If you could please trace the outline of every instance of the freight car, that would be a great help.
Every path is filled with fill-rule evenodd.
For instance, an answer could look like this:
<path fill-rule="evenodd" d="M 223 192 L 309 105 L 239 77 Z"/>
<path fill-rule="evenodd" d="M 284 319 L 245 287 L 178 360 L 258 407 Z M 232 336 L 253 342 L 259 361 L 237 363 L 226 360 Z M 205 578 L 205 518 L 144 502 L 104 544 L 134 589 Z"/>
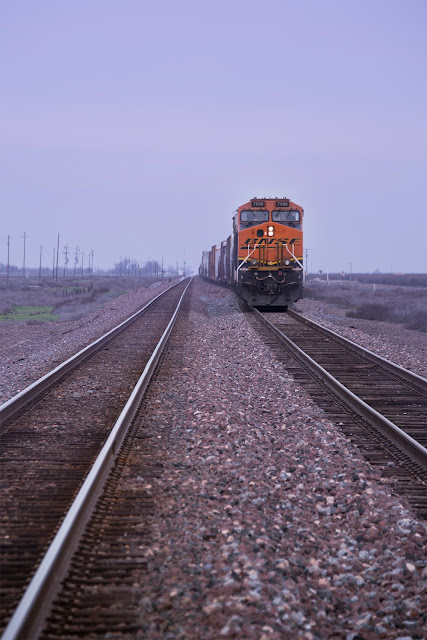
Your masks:
<path fill-rule="evenodd" d="M 241 297 L 251 306 L 286 308 L 302 297 L 303 273 L 303 208 L 286 198 L 255 198 L 239 207 L 233 216 L 233 233 L 218 246 L 214 245 L 210 251 L 203 251 L 199 274 L 209 280 L 233 286 Z"/>

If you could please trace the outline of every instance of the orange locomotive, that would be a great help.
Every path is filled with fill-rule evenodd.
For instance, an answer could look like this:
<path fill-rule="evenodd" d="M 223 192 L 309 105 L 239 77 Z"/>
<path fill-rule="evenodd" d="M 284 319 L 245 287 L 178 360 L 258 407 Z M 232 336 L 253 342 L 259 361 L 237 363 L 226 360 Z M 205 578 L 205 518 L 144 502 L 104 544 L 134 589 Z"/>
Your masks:
<path fill-rule="evenodd" d="M 233 285 L 237 290 L 239 295 L 251 306 L 265 306 L 286 308 L 302 296 L 303 270 L 303 208 L 286 198 L 255 198 L 238 208 L 233 217 L 233 234 L 218 247 L 213 246 L 211 250 L 203 253 L 199 273 L 208 279 Z"/>

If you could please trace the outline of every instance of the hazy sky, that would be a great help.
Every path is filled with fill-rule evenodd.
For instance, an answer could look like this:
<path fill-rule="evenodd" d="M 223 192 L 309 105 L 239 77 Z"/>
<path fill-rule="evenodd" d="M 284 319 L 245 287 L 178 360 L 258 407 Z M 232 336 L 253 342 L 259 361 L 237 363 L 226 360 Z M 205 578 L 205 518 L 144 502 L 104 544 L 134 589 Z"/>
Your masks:
<path fill-rule="evenodd" d="M 202 251 L 230 235 L 232 211 L 254 196 L 287 196 L 305 208 L 305 244 L 309 251 L 309 268 L 352 271 L 427 271 L 427 137 L 426 132 L 427 0 L 16 0 L 0 4 L 0 201 L 1 207 L 0 262 L 6 262 L 8 233 L 11 237 L 11 262 L 22 265 L 23 233 L 27 234 L 27 262 L 37 267 L 42 243 L 46 266 L 50 265 L 58 231 L 62 245 L 94 252 L 95 267 L 111 266 L 122 257 L 165 259 L 166 264 L 187 261 L 197 269 Z"/>

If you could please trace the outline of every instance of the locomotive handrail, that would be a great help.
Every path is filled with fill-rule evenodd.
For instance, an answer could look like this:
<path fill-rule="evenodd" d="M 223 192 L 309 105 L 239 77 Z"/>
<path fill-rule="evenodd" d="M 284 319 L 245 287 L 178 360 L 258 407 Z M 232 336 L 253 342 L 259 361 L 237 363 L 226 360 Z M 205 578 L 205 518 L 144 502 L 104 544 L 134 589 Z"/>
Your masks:
<path fill-rule="evenodd" d="M 303 265 L 302 264 L 295 255 L 293 251 L 289 248 L 288 243 L 284 243 L 284 246 L 286 246 L 288 251 L 301 268 L 302 269 L 303 269 Z"/>
<path fill-rule="evenodd" d="M 236 271 L 240 271 L 239 270 L 243 265 L 255 251 L 259 246 L 261 246 L 260 244 L 256 244 L 254 247 L 254 248 L 247 256 L 239 266 L 238 266 Z M 249 244 L 248 246 L 248 252 L 249 250 Z"/>
<path fill-rule="evenodd" d="M 281 245 L 286 247 L 291 256 L 300 267 L 302 269 L 303 269 L 303 265 L 302 264 L 295 255 L 292 249 L 288 243 L 284 243 Z M 236 271 L 240 271 L 239 270 L 245 263 L 249 258 L 261 244 L 260 243 L 255 245 L 253 250 L 246 256 L 242 263 L 238 266 Z M 248 246 L 248 252 L 249 250 L 249 244 Z"/>

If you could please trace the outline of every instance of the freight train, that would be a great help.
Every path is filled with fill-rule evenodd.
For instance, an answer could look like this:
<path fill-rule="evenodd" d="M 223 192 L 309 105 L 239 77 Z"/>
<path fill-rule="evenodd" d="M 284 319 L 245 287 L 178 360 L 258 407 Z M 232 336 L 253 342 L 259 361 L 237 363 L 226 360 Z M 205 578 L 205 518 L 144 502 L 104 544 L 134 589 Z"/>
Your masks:
<path fill-rule="evenodd" d="M 214 245 L 210 251 L 203 251 L 199 274 L 209 280 L 229 285 L 235 288 L 239 296 L 251 306 L 264 307 L 286 308 L 302 297 L 303 277 L 303 208 L 286 198 L 254 198 L 239 207 L 233 216 L 233 233 L 218 246 Z"/>

